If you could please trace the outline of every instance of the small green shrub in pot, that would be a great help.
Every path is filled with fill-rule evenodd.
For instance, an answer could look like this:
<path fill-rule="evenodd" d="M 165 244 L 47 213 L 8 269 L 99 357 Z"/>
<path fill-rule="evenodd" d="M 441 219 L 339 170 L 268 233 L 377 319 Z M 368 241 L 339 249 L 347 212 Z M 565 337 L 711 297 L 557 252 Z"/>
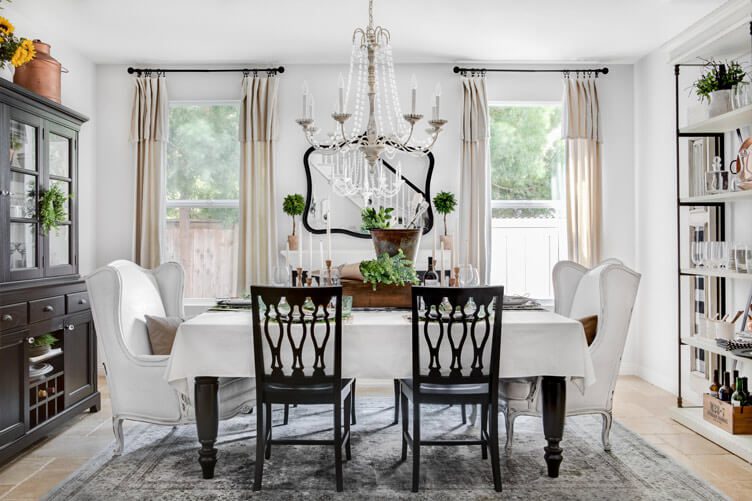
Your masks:
<path fill-rule="evenodd" d="M 52 346 L 58 343 L 58 338 L 49 333 L 30 339 L 28 353 L 29 357 L 39 356 L 49 352 Z"/>
<path fill-rule="evenodd" d="M 305 202 L 303 196 L 299 194 L 288 194 L 283 200 L 283 211 L 292 218 L 292 234 L 288 236 L 288 242 L 290 250 L 298 250 L 298 238 L 296 234 L 296 216 L 299 216 L 303 214 L 305 207 Z"/>
<path fill-rule="evenodd" d="M 444 230 L 441 240 L 444 244 L 444 248 L 448 250 L 452 250 L 452 236 L 448 234 L 447 221 L 447 215 L 453 213 L 457 205 L 457 201 L 454 194 L 446 191 L 438 192 L 433 199 L 434 209 L 443 216 Z"/>
<path fill-rule="evenodd" d="M 744 81 L 746 73 L 739 62 L 735 61 L 716 61 L 711 59 L 705 62 L 705 70 L 701 76 L 694 82 L 692 87 L 700 101 L 706 101 L 710 104 L 709 113 L 711 117 L 731 110 L 731 89 L 735 86 L 748 84 Z"/>

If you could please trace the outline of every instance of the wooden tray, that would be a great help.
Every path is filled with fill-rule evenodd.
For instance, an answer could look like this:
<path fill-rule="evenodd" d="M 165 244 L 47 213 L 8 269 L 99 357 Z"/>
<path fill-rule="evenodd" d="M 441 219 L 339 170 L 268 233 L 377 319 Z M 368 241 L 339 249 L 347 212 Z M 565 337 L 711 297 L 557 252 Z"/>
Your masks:
<path fill-rule="evenodd" d="M 734 407 L 731 403 L 722 401 L 706 393 L 703 397 L 703 415 L 704 419 L 731 434 L 752 434 L 752 406 L 738 407 Z"/>
<path fill-rule="evenodd" d="M 358 281 L 342 280 L 343 296 L 352 296 L 353 302 L 352 306 L 358 308 L 383 308 L 387 307 L 402 308 L 410 308 L 412 304 L 411 286 L 379 285 L 374 292 L 372 285 Z"/>

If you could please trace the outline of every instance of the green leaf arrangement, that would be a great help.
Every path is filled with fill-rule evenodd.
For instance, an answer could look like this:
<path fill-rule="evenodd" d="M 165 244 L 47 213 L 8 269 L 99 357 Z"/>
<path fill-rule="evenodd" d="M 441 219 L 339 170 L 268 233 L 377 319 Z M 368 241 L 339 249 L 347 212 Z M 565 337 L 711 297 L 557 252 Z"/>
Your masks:
<path fill-rule="evenodd" d="M 444 228 L 444 235 L 447 235 L 447 215 L 453 212 L 458 204 L 454 193 L 443 191 L 438 193 L 433 199 L 434 206 L 437 212 L 443 216 Z"/>
<path fill-rule="evenodd" d="M 401 249 L 396 256 L 391 257 L 386 253 L 381 254 L 376 260 L 367 260 L 360 263 L 360 271 L 364 278 L 364 283 L 371 283 L 373 290 L 376 290 L 378 284 L 404 286 L 408 284 L 418 284 L 419 282 L 415 269 L 411 260 L 407 259 Z"/>
<path fill-rule="evenodd" d="M 381 207 L 377 210 L 368 206 L 361 211 L 361 215 L 362 223 L 361 227 L 362 231 L 368 232 L 372 229 L 390 229 L 393 208 L 387 208 Z"/>
<path fill-rule="evenodd" d="M 67 215 L 65 211 L 64 205 L 66 201 L 73 197 L 66 194 L 56 185 L 52 185 L 49 189 L 41 194 L 39 204 L 40 221 L 45 234 L 51 230 L 56 229 L 59 225 L 67 220 Z"/>
<path fill-rule="evenodd" d="M 58 339 L 52 335 L 48 333 L 41 336 L 37 336 L 31 344 L 32 347 L 52 346 L 58 342 Z"/>
<path fill-rule="evenodd" d="M 701 101 L 710 100 L 710 95 L 713 91 L 730 89 L 735 85 L 742 83 L 746 75 L 741 65 L 735 61 L 723 61 L 707 60 L 705 66 L 708 70 L 700 76 L 693 84 L 695 92 Z"/>

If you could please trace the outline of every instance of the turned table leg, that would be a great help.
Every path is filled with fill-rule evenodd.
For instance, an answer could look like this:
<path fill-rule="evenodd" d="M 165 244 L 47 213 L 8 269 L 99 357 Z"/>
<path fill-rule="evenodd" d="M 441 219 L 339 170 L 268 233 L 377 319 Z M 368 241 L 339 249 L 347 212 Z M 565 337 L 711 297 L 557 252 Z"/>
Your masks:
<path fill-rule="evenodd" d="M 559 445 L 563 435 L 566 406 L 566 379 L 561 377 L 544 376 L 542 380 L 542 414 L 544 433 L 547 443 L 544 456 L 548 470 L 548 477 L 557 478 L 559 474 L 559 468 L 562 461 L 562 450 Z"/>
<path fill-rule="evenodd" d="M 214 446 L 217 438 L 218 430 L 218 377 L 195 377 L 195 407 L 197 432 L 201 448 L 199 452 L 199 461 L 204 479 L 211 479 L 214 475 L 214 471 L 217 460 L 217 450 Z"/>

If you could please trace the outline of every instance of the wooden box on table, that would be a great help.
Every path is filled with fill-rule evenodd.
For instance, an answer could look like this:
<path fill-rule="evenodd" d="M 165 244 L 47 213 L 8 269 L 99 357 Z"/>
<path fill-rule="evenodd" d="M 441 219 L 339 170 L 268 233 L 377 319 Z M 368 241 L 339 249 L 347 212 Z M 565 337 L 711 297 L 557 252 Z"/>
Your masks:
<path fill-rule="evenodd" d="M 410 308 L 412 303 L 411 286 L 380 285 L 374 290 L 372 285 L 355 280 L 342 280 L 343 296 L 352 296 L 353 299 L 352 306 L 358 308 L 384 308 L 388 307 L 399 308 Z"/>
<path fill-rule="evenodd" d="M 704 419 L 731 434 L 752 434 L 752 406 L 736 407 L 729 402 L 722 401 L 706 393 L 703 397 L 703 415 Z"/>

